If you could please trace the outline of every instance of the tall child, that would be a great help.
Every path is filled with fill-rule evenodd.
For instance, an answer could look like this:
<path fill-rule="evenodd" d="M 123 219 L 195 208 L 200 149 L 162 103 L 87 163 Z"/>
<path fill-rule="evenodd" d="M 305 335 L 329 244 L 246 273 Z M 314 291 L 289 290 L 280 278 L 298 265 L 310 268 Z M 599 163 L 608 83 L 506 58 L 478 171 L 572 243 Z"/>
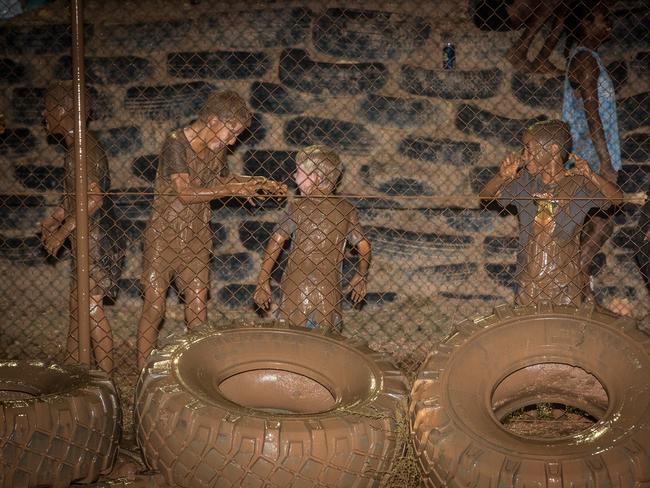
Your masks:
<path fill-rule="evenodd" d="M 212 249 L 211 212 L 210 201 L 222 197 L 238 196 L 250 198 L 260 192 L 276 195 L 285 195 L 287 186 L 262 177 L 249 177 L 229 174 L 226 158 L 226 148 L 236 142 L 237 137 L 250 123 L 251 115 L 244 101 L 236 92 L 212 92 L 200 111 L 197 120 L 188 126 L 170 133 L 164 142 L 155 181 L 155 192 L 152 214 L 145 232 L 143 276 L 144 304 L 138 328 L 138 366 L 142 367 L 147 356 L 156 344 L 159 327 L 165 315 L 167 290 L 173 277 L 184 298 L 186 327 L 192 329 L 207 322 L 207 305 L 209 286 L 209 263 Z"/>

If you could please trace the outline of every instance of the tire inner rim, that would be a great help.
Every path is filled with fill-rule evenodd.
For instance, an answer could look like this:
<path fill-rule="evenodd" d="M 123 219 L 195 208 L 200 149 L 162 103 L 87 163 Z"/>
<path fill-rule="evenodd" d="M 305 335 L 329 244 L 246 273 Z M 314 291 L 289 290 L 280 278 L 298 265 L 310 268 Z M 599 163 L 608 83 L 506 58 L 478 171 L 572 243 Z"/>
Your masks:
<path fill-rule="evenodd" d="M 609 401 L 607 393 L 602 384 L 596 377 L 580 367 L 561 363 L 539 363 L 522 368 L 510 374 L 498 383 L 491 396 L 491 406 L 495 416 L 503 428 L 516 435 L 532 438 L 559 438 L 568 436 L 584 431 L 601 419 L 607 410 Z"/>
<path fill-rule="evenodd" d="M 262 329 L 235 329 L 203 338 L 174 353 L 173 363 L 178 381 L 196 397 L 209 404 L 221 404 L 223 400 L 233 403 L 247 410 L 258 410 L 261 414 L 282 415 L 304 415 L 323 414 L 337 408 L 356 408 L 374 396 L 382 384 L 376 368 L 367 355 L 345 342 L 316 334 L 288 330 Z"/>
<path fill-rule="evenodd" d="M 219 383 L 219 389 L 224 396 L 231 401 L 241 406 L 272 413 L 297 414 L 317 413 L 329 410 L 335 406 L 336 400 L 332 393 L 324 386 L 317 381 L 307 376 L 289 371 L 274 369 L 257 369 L 236 374 Z"/>
<path fill-rule="evenodd" d="M 24 362 L 5 361 L 0 364 L 0 401 L 27 400 L 45 395 L 62 394 L 77 388 L 81 386 L 80 372 L 69 366 L 65 369 L 56 365 L 47 365 L 35 361 Z"/>

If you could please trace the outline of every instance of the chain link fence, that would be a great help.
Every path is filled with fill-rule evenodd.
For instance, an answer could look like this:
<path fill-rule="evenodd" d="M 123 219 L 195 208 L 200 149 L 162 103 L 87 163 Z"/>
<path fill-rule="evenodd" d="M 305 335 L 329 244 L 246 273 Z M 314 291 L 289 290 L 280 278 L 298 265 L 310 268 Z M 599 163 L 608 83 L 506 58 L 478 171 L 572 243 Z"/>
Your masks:
<path fill-rule="evenodd" d="M 263 176 L 288 185 L 290 197 L 220 197 L 197 204 L 190 219 L 178 215 L 156 239 L 185 239 L 183 231 L 196 218 L 210 235 L 183 265 L 196 275 L 189 278 L 168 257 L 158 257 L 159 273 L 175 272 L 165 300 L 149 301 L 155 315 L 166 304 L 160 339 L 201 322 L 205 303 L 209 322 L 272 317 L 281 307 L 281 278 L 300 252 L 312 261 L 302 265 L 322 274 L 324 264 L 312 262 L 323 243 L 340 253 L 341 237 L 349 239 L 341 266 L 341 288 L 347 291 L 367 256 L 359 242 L 368 242 L 372 250 L 365 297 L 359 305 L 345 292 L 341 308 L 343 334 L 365 338 L 373 349 L 388 352 L 407 373 L 413 374 L 429 349 L 461 320 L 489 313 L 495 305 L 512 302 L 536 279 L 531 265 L 553 290 L 547 298 L 574 301 L 592 293 L 597 305 L 649 324 L 650 250 L 647 195 L 650 164 L 649 91 L 650 9 L 644 1 L 613 1 L 604 21 L 591 10 L 571 21 L 579 2 L 564 0 L 548 11 L 526 10 L 528 2 L 404 2 L 337 2 L 283 1 L 250 5 L 226 1 L 89 2 L 85 6 L 85 76 L 89 105 L 87 149 L 89 182 L 92 355 L 98 366 L 114 370 L 128 421 L 137 371 L 138 330 L 143 314 L 143 259 L 151 243 L 144 236 L 158 198 L 176 209 L 170 170 L 162 170 L 163 147 L 171 133 L 203 151 L 207 136 L 194 132 L 210 93 L 232 91 L 241 96 L 251 114 L 249 123 L 225 150 L 226 166 L 189 167 L 190 184 L 247 183 L 243 176 Z M 0 138 L 0 261 L 1 357 L 65 360 L 77 347 L 76 336 L 67 337 L 78 307 L 68 299 L 74 281 L 74 180 L 69 117 L 74 114 L 66 82 L 72 78 L 71 31 L 68 3 L 0 0 L 0 108 L 3 123 Z M 620 159 L 608 145 L 619 195 L 590 176 L 572 176 L 573 188 L 515 180 L 500 163 L 512 153 L 518 175 L 530 174 L 531 151 L 523 151 L 522 134 L 533 124 L 566 116 L 565 72 L 573 72 L 569 85 L 588 112 L 590 92 L 616 116 L 617 128 L 597 109 L 605 139 L 620 138 Z M 330 212 L 338 212 L 334 222 L 297 222 L 296 209 L 309 199 L 297 188 L 297 154 L 314 145 L 327 145 L 342 159 L 342 172 Z M 270 273 L 273 303 L 268 313 L 254 305 L 254 294 L 267 247 L 281 228 L 283 249 Z M 580 236 L 589 208 L 607 208 L 602 220 L 613 229 Z M 583 272 L 575 271 L 581 250 L 602 236 Z M 606 29 L 597 22 L 611 23 L 611 36 L 600 45 L 593 45 L 593 30 Z M 583 41 L 599 52 L 602 63 L 570 48 Z M 208 299 L 190 285 L 207 274 Z M 615 98 L 601 91 L 604 77 L 612 82 Z M 584 280 L 573 295 L 566 291 L 579 276 Z M 489 183 L 496 184 L 493 194 L 478 195 Z M 587 136 L 598 132 L 588 119 Z M 538 290 L 530 300 L 546 296 Z"/>

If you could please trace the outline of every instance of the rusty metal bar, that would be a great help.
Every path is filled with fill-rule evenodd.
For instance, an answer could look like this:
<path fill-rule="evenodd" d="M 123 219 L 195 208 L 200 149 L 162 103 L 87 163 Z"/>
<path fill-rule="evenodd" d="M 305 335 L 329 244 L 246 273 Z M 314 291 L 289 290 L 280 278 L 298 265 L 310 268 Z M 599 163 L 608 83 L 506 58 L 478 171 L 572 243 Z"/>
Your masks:
<path fill-rule="evenodd" d="M 76 226 L 76 239 L 78 310 L 78 333 L 79 361 L 83 364 L 90 364 L 90 315 L 89 278 L 89 243 L 88 194 L 86 156 L 86 112 L 83 26 L 83 0 L 71 0 L 72 39 L 72 62 L 74 90 L 75 116 L 74 139 Z"/>

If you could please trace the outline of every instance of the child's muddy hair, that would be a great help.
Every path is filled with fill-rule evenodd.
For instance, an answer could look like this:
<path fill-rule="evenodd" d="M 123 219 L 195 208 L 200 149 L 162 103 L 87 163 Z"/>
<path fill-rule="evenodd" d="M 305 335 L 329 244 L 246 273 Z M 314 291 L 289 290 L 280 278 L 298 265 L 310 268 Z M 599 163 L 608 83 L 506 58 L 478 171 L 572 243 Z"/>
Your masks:
<path fill-rule="evenodd" d="M 545 148 L 554 143 L 561 148 L 561 157 L 563 161 L 566 161 L 572 149 L 572 140 L 569 126 L 566 122 L 556 119 L 538 122 L 526 128 L 525 132 L 532 136 Z"/>
<path fill-rule="evenodd" d="M 212 92 L 199 112 L 197 117 L 206 123 L 211 117 L 217 116 L 222 123 L 232 122 L 240 122 L 244 128 L 249 127 L 251 122 L 251 113 L 242 97 L 234 91 L 224 91 L 222 92 Z"/>
<path fill-rule="evenodd" d="M 299 151 L 296 157 L 296 163 L 305 173 L 317 176 L 319 181 L 317 186 L 321 191 L 328 192 L 333 192 L 336 187 L 341 176 L 341 161 L 339 157 L 333 150 L 326 146 L 322 145 L 311 145 Z"/>

